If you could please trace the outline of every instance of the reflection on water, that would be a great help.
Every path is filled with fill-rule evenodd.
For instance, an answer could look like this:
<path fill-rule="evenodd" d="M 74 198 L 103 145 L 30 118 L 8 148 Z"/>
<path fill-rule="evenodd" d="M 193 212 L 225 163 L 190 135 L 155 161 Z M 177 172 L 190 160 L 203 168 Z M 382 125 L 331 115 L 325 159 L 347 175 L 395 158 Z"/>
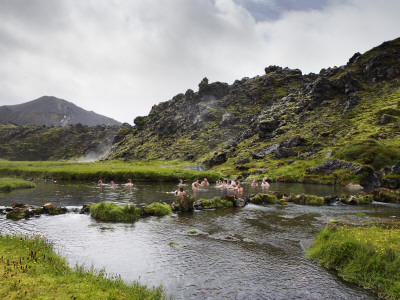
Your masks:
<path fill-rule="evenodd" d="M 17 222 L 6 220 L 4 216 L 0 216 L 1 233 L 29 232 L 43 234 L 53 242 L 60 253 L 67 256 L 71 264 L 80 263 L 100 269 L 105 267 L 108 273 L 118 273 L 127 281 L 136 280 L 153 285 L 164 284 L 169 296 L 182 299 L 226 298 L 231 299 L 376 299 L 374 295 L 342 280 L 337 276 L 304 257 L 303 249 L 309 245 L 315 235 L 327 222 L 330 218 L 352 221 L 356 219 L 373 220 L 384 218 L 400 219 L 399 205 L 335 206 L 312 207 L 290 204 L 284 208 L 278 205 L 262 206 L 249 205 L 244 208 L 200 211 L 188 214 L 180 214 L 159 218 L 153 217 L 140 220 L 133 224 L 105 223 L 92 220 L 89 216 L 71 213 L 58 216 L 43 216 Z M 176 185 L 143 183 L 129 189 L 124 186 L 98 188 L 93 184 L 77 184 L 67 183 L 54 185 L 42 183 L 35 190 L 15 193 L 0 197 L 0 207 L 17 201 L 40 205 L 50 201 L 61 206 L 80 206 L 84 203 L 96 203 L 102 201 L 112 201 L 122 203 L 146 203 L 161 200 L 171 203 L 175 197 L 164 192 L 176 190 Z M 287 192 L 303 189 L 303 193 L 317 193 L 308 191 L 313 185 L 286 185 L 278 184 L 270 188 Z M 199 197 L 210 198 L 222 192 L 210 187 L 208 191 L 200 192 Z M 335 194 L 324 186 L 314 186 L 320 195 Z M 190 235 L 186 232 L 194 228 L 198 234 Z M 252 193 L 250 186 L 246 186 L 246 193 Z M 356 216 L 355 212 L 364 212 L 363 216 Z"/>

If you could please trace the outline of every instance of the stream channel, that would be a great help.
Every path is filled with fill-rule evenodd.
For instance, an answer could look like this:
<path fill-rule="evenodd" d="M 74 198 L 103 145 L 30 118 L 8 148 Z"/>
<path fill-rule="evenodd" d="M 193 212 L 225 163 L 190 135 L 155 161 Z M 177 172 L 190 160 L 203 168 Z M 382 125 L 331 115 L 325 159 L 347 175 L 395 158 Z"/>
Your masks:
<path fill-rule="evenodd" d="M 305 257 L 304 251 L 311 243 L 316 234 L 332 219 L 350 222 L 364 222 L 384 220 L 400 220 L 400 205 L 376 203 L 361 206 L 337 205 L 314 207 L 290 203 L 286 206 L 276 205 L 257 206 L 251 204 L 241 208 L 196 211 L 192 213 L 180 213 L 169 216 L 143 218 L 134 223 L 108 223 L 96 221 L 88 215 L 70 212 L 64 215 L 36 217 L 18 221 L 7 220 L 5 215 L 0 215 L 0 234 L 41 234 L 53 242 L 56 251 L 67 258 L 71 266 L 82 265 L 88 268 L 93 267 L 98 270 L 105 268 L 107 274 L 118 274 L 127 282 L 136 280 L 149 285 L 163 285 L 167 292 L 167 296 L 176 299 L 379 299 L 376 295 L 342 279 L 335 272 L 327 270 Z M 70 210 L 81 208 L 84 203 L 94 204 L 102 201 L 123 204 L 138 204 L 159 201 L 173 203 L 175 196 L 166 192 L 175 190 L 178 185 L 170 183 L 135 183 L 134 187 L 128 188 L 123 185 L 97 187 L 95 182 L 60 182 L 56 184 L 40 181 L 35 189 L 18 191 L 0 196 L 0 208 L 18 202 L 40 207 L 47 202 L 66 207 Z M 321 185 L 272 183 L 269 190 L 295 194 L 336 195 L 355 193 L 343 187 Z M 197 198 L 211 199 L 215 196 L 223 196 L 222 192 L 212 185 L 205 191 L 199 191 Z M 261 187 L 256 190 L 244 183 L 246 195 L 261 191 Z M 186 233 L 191 228 L 198 232 L 193 235 Z"/>

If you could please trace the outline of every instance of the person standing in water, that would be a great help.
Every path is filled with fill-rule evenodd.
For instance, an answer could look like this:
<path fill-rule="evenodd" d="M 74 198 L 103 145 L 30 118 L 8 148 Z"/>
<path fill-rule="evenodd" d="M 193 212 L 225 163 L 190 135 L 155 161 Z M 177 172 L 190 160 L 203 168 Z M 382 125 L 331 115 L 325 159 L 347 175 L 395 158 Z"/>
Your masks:
<path fill-rule="evenodd" d="M 262 180 L 262 181 L 261 185 L 262 189 L 268 189 L 270 186 L 268 182 L 267 181 L 267 177 L 264 177 Z"/>
<path fill-rule="evenodd" d="M 192 188 L 195 192 L 196 191 L 200 188 L 200 185 L 197 178 L 195 181 L 195 182 L 192 183 Z"/>
<path fill-rule="evenodd" d="M 127 187 L 132 187 L 133 185 L 132 181 L 130 180 L 132 179 L 128 179 L 128 182 L 126 184 Z"/>

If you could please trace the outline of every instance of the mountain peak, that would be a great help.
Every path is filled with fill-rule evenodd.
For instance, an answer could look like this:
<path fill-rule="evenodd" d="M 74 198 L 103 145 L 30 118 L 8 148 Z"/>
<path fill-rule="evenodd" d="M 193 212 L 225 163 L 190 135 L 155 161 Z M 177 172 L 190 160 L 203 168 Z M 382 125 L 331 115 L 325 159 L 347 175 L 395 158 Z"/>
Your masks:
<path fill-rule="evenodd" d="M 43 96 L 39 98 L 22 104 L 1 106 L 0 109 L 0 121 L 5 123 L 9 122 L 21 125 L 28 125 L 32 124 L 36 125 L 57 126 L 63 126 L 80 123 L 84 125 L 93 126 L 101 124 L 110 125 L 121 125 L 121 123 L 111 118 L 92 112 L 87 111 L 71 102 L 52 96 Z"/>

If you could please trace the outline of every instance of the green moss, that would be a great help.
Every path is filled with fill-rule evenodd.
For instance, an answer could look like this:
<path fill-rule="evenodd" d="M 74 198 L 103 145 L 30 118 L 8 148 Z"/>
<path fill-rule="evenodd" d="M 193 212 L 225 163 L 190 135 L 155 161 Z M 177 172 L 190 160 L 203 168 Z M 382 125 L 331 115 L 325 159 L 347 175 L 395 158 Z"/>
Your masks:
<path fill-rule="evenodd" d="M 373 198 L 373 196 L 371 195 L 363 195 L 365 196 L 360 196 L 356 198 L 357 204 L 370 204 L 372 202 Z"/>
<path fill-rule="evenodd" d="M 280 199 L 279 202 L 280 205 L 287 205 L 288 204 L 284 199 Z"/>
<path fill-rule="evenodd" d="M 212 200 L 204 199 L 200 199 L 197 201 L 201 202 L 202 205 L 204 209 L 212 209 L 216 207 L 213 201 Z"/>
<path fill-rule="evenodd" d="M 277 198 L 275 195 L 265 194 L 260 193 L 258 194 L 252 198 L 251 199 L 251 203 L 256 204 L 277 204 L 278 202 Z"/>
<path fill-rule="evenodd" d="M 160 203 L 156 202 L 154 202 L 145 207 L 145 213 L 149 215 L 156 216 L 163 216 L 167 215 L 172 214 L 172 209 L 170 205 Z"/>
<path fill-rule="evenodd" d="M 391 165 L 400 159 L 400 152 L 399 150 L 385 145 L 378 141 L 369 139 L 369 140 L 354 141 L 350 143 L 337 154 L 337 158 L 350 161 L 355 161 L 366 165 L 370 165 L 376 170 L 378 170 L 385 166 Z"/>
<path fill-rule="evenodd" d="M 315 206 L 319 206 L 324 204 L 324 198 L 322 197 L 311 195 L 300 195 L 294 196 L 292 193 L 289 199 L 295 203 L 300 204 L 311 205 Z"/>
<path fill-rule="evenodd" d="M 370 194 L 373 200 L 379 202 L 391 203 L 395 203 L 400 202 L 400 197 L 399 193 L 392 192 L 388 192 L 381 190 L 374 190 L 370 192 Z"/>
<path fill-rule="evenodd" d="M 136 221 L 140 216 L 140 211 L 138 207 L 128 205 L 122 206 L 118 205 L 115 203 L 110 203 L 100 202 L 100 203 L 92 205 L 90 208 L 91 217 L 97 220 L 106 221 L 125 222 L 129 222 Z"/>
<path fill-rule="evenodd" d="M 28 218 L 30 215 L 26 213 L 16 213 L 11 211 L 7 213 L 6 216 L 7 219 L 18 220 L 25 219 L 23 218 Z"/>
<path fill-rule="evenodd" d="M 191 235 L 194 234 L 196 234 L 198 232 L 194 229 L 191 229 L 187 230 L 187 233 Z"/>

